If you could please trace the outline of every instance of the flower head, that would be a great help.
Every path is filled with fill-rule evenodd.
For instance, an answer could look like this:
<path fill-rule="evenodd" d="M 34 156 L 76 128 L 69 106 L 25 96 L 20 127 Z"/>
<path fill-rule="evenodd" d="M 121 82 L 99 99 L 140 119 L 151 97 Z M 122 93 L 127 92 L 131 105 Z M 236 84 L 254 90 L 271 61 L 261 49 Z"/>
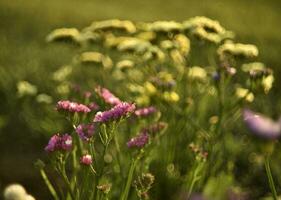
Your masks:
<path fill-rule="evenodd" d="M 146 133 L 141 133 L 135 137 L 131 138 L 127 143 L 127 146 L 130 148 L 141 148 L 143 147 L 148 143 L 149 139 L 149 135 Z"/>
<path fill-rule="evenodd" d="M 256 135 L 262 138 L 269 139 L 276 139 L 280 137 L 281 135 L 281 124 L 278 122 L 276 122 L 269 118 L 261 114 L 257 113 L 254 112 L 248 109 L 244 109 L 243 111 L 243 115 L 244 121 L 251 132 Z"/>
<path fill-rule="evenodd" d="M 100 87 L 99 85 L 95 90 L 100 97 L 107 103 L 111 105 L 117 105 L 121 103 L 121 100 L 109 91 L 108 89 Z"/>
<path fill-rule="evenodd" d="M 84 155 L 80 158 L 80 163 L 86 165 L 91 165 L 92 163 L 92 156 L 88 154 Z"/>
<path fill-rule="evenodd" d="M 72 137 L 70 135 L 66 134 L 65 134 L 61 136 L 60 134 L 55 134 L 55 135 L 51 137 L 46 147 L 45 146 L 45 151 L 49 152 L 60 151 L 58 150 L 70 151 L 72 148 Z"/>
<path fill-rule="evenodd" d="M 77 126 L 76 131 L 80 138 L 84 141 L 88 141 L 93 135 L 95 131 L 95 127 L 94 124 L 81 124 Z"/>
<path fill-rule="evenodd" d="M 158 111 L 157 110 L 155 107 L 151 106 L 149 107 L 142 108 L 135 110 L 134 114 L 139 117 L 145 117 Z"/>
<path fill-rule="evenodd" d="M 107 122 L 122 119 L 120 118 L 125 117 L 133 112 L 134 112 L 135 108 L 135 104 L 127 103 L 128 102 L 123 102 L 119 104 L 110 109 L 110 110 L 102 112 L 98 112 L 95 116 L 93 121 L 96 122 L 100 122 L 105 123 Z"/>
<path fill-rule="evenodd" d="M 87 113 L 91 111 L 92 110 L 85 105 L 74 102 L 69 101 L 67 100 L 63 100 L 58 102 L 56 107 L 58 111 L 63 111 L 74 112 L 83 113 Z"/>
<path fill-rule="evenodd" d="M 99 109 L 99 105 L 94 102 L 92 102 L 86 106 L 92 111 L 97 111 Z"/>

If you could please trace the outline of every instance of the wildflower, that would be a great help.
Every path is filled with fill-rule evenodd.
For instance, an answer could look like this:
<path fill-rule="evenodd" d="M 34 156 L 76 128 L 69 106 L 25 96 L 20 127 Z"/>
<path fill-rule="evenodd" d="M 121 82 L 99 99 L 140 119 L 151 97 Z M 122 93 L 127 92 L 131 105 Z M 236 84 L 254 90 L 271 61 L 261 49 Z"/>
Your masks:
<path fill-rule="evenodd" d="M 94 124 L 81 124 L 77 126 L 76 131 L 76 132 L 83 141 L 88 141 L 93 135 L 95 131 L 95 127 Z"/>
<path fill-rule="evenodd" d="M 134 114 L 139 117 L 145 117 L 154 113 L 158 111 L 157 110 L 155 107 L 152 106 L 148 107 L 142 108 L 135 110 Z"/>
<path fill-rule="evenodd" d="M 70 41 L 75 43 L 79 43 L 80 41 L 80 32 L 75 28 L 59 28 L 61 29 L 56 29 L 49 34 L 46 39 L 48 43 L 49 42 L 64 41 Z"/>
<path fill-rule="evenodd" d="M 86 165 L 91 165 L 92 163 L 92 156 L 88 154 L 84 155 L 80 158 L 80 163 Z"/>
<path fill-rule="evenodd" d="M 26 191 L 23 186 L 22 186 L 19 184 L 13 184 L 8 186 L 7 186 L 4 191 L 4 196 L 5 200 L 25 200 L 26 198 Z"/>
<path fill-rule="evenodd" d="M 28 96 L 32 96 L 37 94 L 37 90 L 38 91 L 36 86 L 26 81 L 21 81 L 17 83 L 17 88 L 18 92 L 17 92 L 19 97 Z"/>
<path fill-rule="evenodd" d="M 141 133 L 137 136 L 132 138 L 127 142 L 127 146 L 130 148 L 134 148 L 134 147 L 138 148 L 142 148 L 143 147 L 148 143 L 149 139 L 149 135 L 145 132 Z"/>
<path fill-rule="evenodd" d="M 261 114 L 257 113 L 254 112 L 248 109 L 244 109 L 243 111 L 243 115 L 244 121 L 251 132 L 256 135 L 262 138 L 267 139 L 278 139 L 281 135 L 281 126 L 280 122 L 275 122 L 271 119 Z"/>
<path fill-rule="evenodd" d="M 109 91 L 108 89 L 100 87 L 99 85 L 95 90 L 98 95 L 107 103 L 111 105 L 117 105 L 121 103 L 121 100 Z"/>
<path fill-rule="evenodd" d="M 87 113 L 91 111 L 92 110 L 85 105 L 74 102 L 72 102 L 67 100 L 63 100 L 58 102 L 56 107 L 58 111 L 63 111 L 74 112 L 83 113 Z"/>
<path fill-rule="evenodd" d="M 134 112 L 135 108 L 135 105 L 130 103 L 124 102 L 122 102 L 110 109 L 110 110 L 102 112 L 98 112 L 95 116 L 93 121 L 96 122 L 100 122 L 105 123 L 107 122 L 122 119 L 120 118 L 125 117 Z"/>
<path fill-rule="evenodd" d="M 45 151 L 49 152 L 60 151 L 58 150 L 70 151 L 72 148 L 72 137 L 70 135 L 66 134 L 62 135 L 62 136 L 59 134 L 55 134 L 55 135 L 51 137 L 49 141 L 47 146 L 45 147 Z"/>
<path fill-rule="evenodd" d="M 86 98 L 90 98 L 92 95 L 93 94 L 89 91 L 88 91 L 84 92 L 85 99 Z"/>

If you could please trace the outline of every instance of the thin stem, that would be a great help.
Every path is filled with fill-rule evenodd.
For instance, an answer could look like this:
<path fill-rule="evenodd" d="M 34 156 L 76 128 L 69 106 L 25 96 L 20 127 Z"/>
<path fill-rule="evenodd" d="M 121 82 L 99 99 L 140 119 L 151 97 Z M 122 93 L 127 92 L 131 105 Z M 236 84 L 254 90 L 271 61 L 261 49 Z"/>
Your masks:
<path fill-rule="evenodd" d="M 267 155 L 265 159 L 265 164 L 264 162 L 265 166 L 266 172 L 269 184 L 272 194 L 272 196 L 274 200 L 277 200 L 278 198 L 275 186 L 272 175 L 269 162 L 269 156 Z"/>
<path fill-rule="evenodd" d="M 124 191 L 123 192 L 121 196 L 120 200 L 127 200 L 130 190 L 131 184 L 132 181 L 135 168 L 136 167 L 137 159 L 133 159 L 131 163 L 131 166 L 130 167 L 128 176 Z"/>
<path fill-rule="evenodd" d="M 41 176 L 43 179 L 49 190 L 51 194 L 55 200 L 59 200 L 59 198 L 54 188 L 50 182 L 44 170 L 42 169 L 40 169 L 40 172 Z"/>
<path fill-rule="evenodd" d="M 122 169 L 121 160 L 121 156 L 120 158 L 121 154 L 120 147 L 118 139 L 116 135 L 115 134 L 113 139 L 115 143 L 117 154 L 116 156 L 118 165 L 119 167 L 120 173 L 122 177 L 123 179 L 124 177 L 124 176 L 121 169 Z"/>
<path fill-rule="evenodd" d="M 204 163 L 198 163 L 198 164 L 195 169 L 192 176 L 191 182 L 188 189 L 188 198 L 187 198 L 188 200 L 192 192 L 196 182 L 201 179 L 200 173 L 204 165 Z"/>

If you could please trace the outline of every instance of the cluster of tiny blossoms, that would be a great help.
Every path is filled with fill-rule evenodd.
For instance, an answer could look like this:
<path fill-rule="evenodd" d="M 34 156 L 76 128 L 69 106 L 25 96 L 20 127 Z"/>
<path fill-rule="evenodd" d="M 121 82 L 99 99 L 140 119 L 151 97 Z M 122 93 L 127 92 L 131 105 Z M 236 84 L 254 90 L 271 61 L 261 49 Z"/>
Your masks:
<path fill-rule="evenodd" d="M 155 107 L 151 106 L 149 107 L 142 108 L 135 110 L 134 114 L 139 117 L 144 117 L 152 114 L 158 111 L 157 110 Z"/>
<path fill-rule="evenodd" d="M 147 133 L 143 132 L 141 133 L 135 137 L 131 138 L 127 143 L 127 146 L 130 148 L 141 148 L 143 147 L 148 143 L 149 139 L 149 135 Z"/>
<path fill-rule="evenodd" d="M 100 87 L 99 85 L 95 90 L 98 95 L 107 103 L 111 105 L 117 105 L 121 103 L 121 100 L 109 91 L 108 89 Z"/>
<path fill-rule="evenodd" d="M 121 118 L 130 114 L 134 112 L 135 108 L 135 104 L 124 102 L 122 102 L 110 109 L 110 110 L 102 112 L 98 112 L 95 116 L 93 121 L 96 122 L 106 123 L 112 121 L 121 119 Z"/>
<path fill-rule="evenodd" d="M 91 109 L 89 108 L 85 105 L 74 102 L 72 102 L 67 100 L 63 100 L 58 102 L 56 107 L 58 111 L 63 111 L 74 112 L 83 113 L 87 113 L 91 112 Z"/>
<path fill-rule="evenodd" d="M 77 126 L 75 130 L 76 130 L 76 132 L 83 141 L 88 141 L 93 135 L 95 131 L 95 127 L 94 124 L 81 124 Z"/>
<path fill-rule="evenodd" d="M 54 134 L 50 139 L 47 146 L 45 148 L 46 151 L 49 152 L 60 151 L 58 150 L 70 151 L 72 148 L 72 137 L 70 135 L 66 134 L 62 135 L 58 134 Z"/>

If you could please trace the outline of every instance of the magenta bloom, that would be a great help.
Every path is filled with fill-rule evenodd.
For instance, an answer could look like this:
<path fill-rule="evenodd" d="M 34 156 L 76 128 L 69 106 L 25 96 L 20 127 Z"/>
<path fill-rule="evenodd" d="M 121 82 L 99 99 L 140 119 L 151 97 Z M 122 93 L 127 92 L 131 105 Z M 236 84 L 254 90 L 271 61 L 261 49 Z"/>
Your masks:
<path fill-rule="evenodd" d="M 74 102 L 71 102 L 67 100 L 63 100 L 58 102 L 56 107 L 58 111 L 63 111 L 74 112 L 83 113 L 87 113 L 91 111 L 90 108 L 89 108 L 86 106 L 85 105 Z"/>
<path fill-rule="evenodd" d="M 80 163 L 86 165 L 91 165 L 92 163 L 92 156 L 88 154 L 84 155 L 80 158 Z"/>
<path fill-rule="evenodd" d="M 51 137 L 49 141 L 47 146 L 45 148 L 46 151 L 48 152 L 61 151 L 59 150 L 70 151 L 72 148 L 72 137 L 70 135 L 66 134 L 62 135 L 62 136 L 59 134 L 55 134 L 55 135 Z"/>
<path fill-rule="evenodd" d="M 261 114 L 257 113 L 254 112 L 248 109 L 244 109 L 243 111 L 243 115 L 244 121 L 251 132 L 256 135 L 262 138 L 267 139 L 276 139 L 280 137 L 281 135 L 281 126 L 280 122 L 276 122 L 269 118 Z"/>
<path fill-rule="evenodd" d="M 84 141 L 88 141 L 93 135 L 95 131 L 95 127 L 94 124 L 81 124 L 77 126 L 76 131 L 80 138 Z"/>
<path fill-rule="evenodd" d="M 100 87 L 99 85 L 95 90 L 100 97 L 107 103 L 114 106 L 115 105 L 117 105 L 121 103 L 121 100 L 109 91 L 108 89 Z"/>
<path fill-rule="evenodd" d="M 143 147 L 148 143 L 149 139 L 149 135 L 146 133 L 141 133 L 137 136 L 132 138 L 127 142 L 127 146 L 130 148 L 141 148 Z"/>
<path fill-rule="evenodd" d="M 157 110 L 155 107 L 151 106 L 150 107 L 142 108 L 135 110 L 134 114 L 139 117 L 145 117 L 154 113 L 158 111 Z"/>
<path fill-rule="evenodd" d="M 106 122 L 118 120 L 122 118 L 123 117 L 125 117 L 134 112 L 135 108 L 135 104 L 127 103 L 128 102 L 123 102 L 119 104 L 110 109 L 110 110 L 102 112 L 98 112 L 95 116 L 93 121 L 95 122 L 99 122 L 106 123 Z"/>

